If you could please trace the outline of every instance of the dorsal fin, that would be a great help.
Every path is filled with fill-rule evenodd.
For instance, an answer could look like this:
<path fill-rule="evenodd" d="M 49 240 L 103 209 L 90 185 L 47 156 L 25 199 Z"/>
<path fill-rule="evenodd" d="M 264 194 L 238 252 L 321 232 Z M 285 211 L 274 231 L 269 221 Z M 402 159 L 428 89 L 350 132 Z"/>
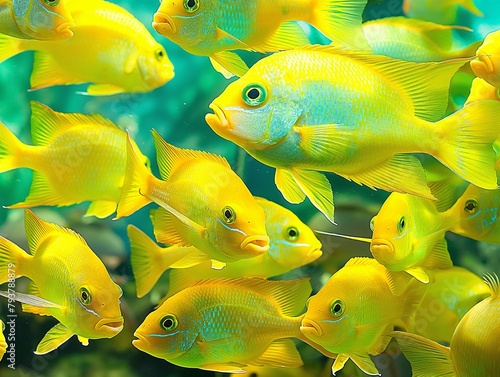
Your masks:
<path fill-rule="evenodd" d="M 350 259 L 349 259 L 345 265 L 344 267 L 359 265 L 362 265 L 373 266 L 377 268 L 381 268 L 382 266 L 380 263 L 373 258 L 365 257 L 354 257 Z"/>
<path fill-rule="evenodd" d="M 189 161 L 200 159 L 210 160 L 218 163 L 230 169 L 230 166 L 225 158 L 208 152 L 200 151 L 178 148 L 168 143 L 161 137 L 157 131 L 153 129 L 152 132 L 157 155 L 157 161 L 161 176 L 163 180 L 167 180 L 171 173 L 183 164 Z"/>
<path fill-rule="evenodd" d="M 500 286 L 500 282 L 498 276 L 494 273 L 486 273 L 483 279 L 490 289 L 492 298 L 496 298 L 499 297 Z"/>

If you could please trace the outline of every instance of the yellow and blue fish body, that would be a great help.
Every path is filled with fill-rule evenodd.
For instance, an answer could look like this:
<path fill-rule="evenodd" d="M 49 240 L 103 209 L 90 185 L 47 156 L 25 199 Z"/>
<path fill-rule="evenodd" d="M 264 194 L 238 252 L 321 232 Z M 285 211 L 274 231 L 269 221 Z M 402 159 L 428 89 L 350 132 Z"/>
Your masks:
<path fill-rule="evenodd" d="M 34 176 L 29 195 L 24 202 L 14 204 L 9 208 L 22 208 L 51 205 L 65 206 L 87 201 L 92 202 L 86 214 L 103 218 L 111 215 L 115 210 L 119 200 L 124 179 L 127 156 L 127 134 L 110 121 L 96 115 L 87 115 L 74 113 L 68 114 L 55 112 L 49 108 L 37 102 L 32 102 L 31 134 L 34 146 L 24 144 L 16 138 L 8 128 L 0 123 L 0 171 L 22 168 L 34 169 Z M 147 158 L 140 153 L 141 162 L 148 163 Z"/>
<path fill-rule="evenodd" d="M 464 268 L 460 267 L 453 267 L 449 269 L 437 270 L 432 271 L 432 281 L 422 302 L 416 312 L 415 319 L 414 333 L 435 341 L 449 344 L 452 338 L 453 333 L 459 322 L 468 311 L 480 301 L 490 296 L 490 290 L 487 284 L 478 276 Z"/>
<path fill-rule="evenodd" d="M 492 189 L 497 187 L 492 144 L 500 132 L 500 121 L 497 116 L 500 106 L 497 101 L 484 101 L 472 104 L 440 121 L 448 101 L 448 89 L 450 78 L 465 61 L 458 59 L 435 63 L 416 63 L 397 60 L 380 55 L 372 55 L 337 49 L 330 46 L 313 46 L 274 54 L 259 61 L 242 77 L 228 86 L 210 105 L 215 114 L 207 114 L 206 121 L 217 134 L 237 144 L 258 160 L 277 169 L 275 179 L 276 185 L 290 203 L 299 203 L 306 197 L 333 222 L 333 193 L 326 177 L 316 171 L 329 171 L 369 187 L 433 198 L 427 185 L 424 171 L 418 159 L 408 153 L 420 152 L 430 154 L 463 178 L 483 188 Z"/>
<path fill-rule="evenodd" d="M 297 367 L 302 365 L 302 360 L 293 343 L 292 337 L 303 338 L 299 330 L 301 318 L 300 314 L 311 291 L 310 285 L 307 279 L 287 281 L 271 281 L 255 278 L 240 278 L 236 279 L 211 279 L 202 281 L 170 297 L 156 310 L 149 314 L 134 334 L 138 338 L 132 342 L 141 351 L 183 367 L 204 369 L 229 373 L 244 371 L 245 365 L 255 365 L 285 367 Z"/>
<path fill-rule="evenodd" d="M 483 44 L 476 51 L 477 58 L 471 61 L 471 67 L 473 71 L 477 76 L 482 78 L 495 87 L 500 90 L 500 30 L 497 30 L 488 34 L 484 40 Z"/>
<path fill-rule="evenodd" d="M 135 146 L 127 143 L 127 163 L 125 180 L 117 212 L 117 218 L 130 215 L 147 204 L 154 202 L 167 210 L 155 216 L 155 234 L 157 241 L 167 245 L 193 246 L 207 254 L 209 258 L 221 262 L 221 267 L 229 261 L 254 257 L 265 253 L 269 247 L 269 240 L 265 228 L 265 214 L 241 179 L 231 169 L 227 162 L 223 157 L 205 152 L 178 148 L 167 143 L 157 132 L 153 131 L 158 163 L 162 179 L 156 178 L 144 165 L 137 154 Z"/>
<path fill-rule="evenodd" d="M 16 245 L 0 236 L 0 283 L 7 282 L 9 273 L 14 273 L 16 277 L 25 276 L 31 280 L 28 286 L 28 295 L 16 292 L 15 299 L 23 303 L 23 311 L 41 315 L 54 316 L 59 322 L 44 337 L 34 353 L 44 354 L 54 350 L 76 334 L 82 344 L 87 345 L 89 339 L 112 338 L 123 329 L 123 319 L 120 309 L 121 288 L 112 281 L 104 265 L 89 247 L 81 236 L 69 229 L 41 220 L 29 210 L 25 210 L 25 226 L 31 255 L 26 253 Z"/>
<path fill-rule="evenodd" d="M 408 333 L 396 332 L 391 334 L 396 338 L 405 356 L 411 363 L 413 376 L 426 377 L 444 376 L 457 377 L 484 376 L 500 376 L 500 364 L 497 359 L 500 352 L 500 342 L 499 338 L 500 326 L 498 319 L 498 314 L 500 310 L 499 281 L 497 275 L 485 275 L 485 281 L 490 289 L 490 296 L 477 304 L 466 313 L 456 328 L 449 347 L 444 346 L 420 336 Z"/>
<path fill-rule="evenodd" d="M 438 1 L 428 0 L 404 0 L 403 5 L 403 10 L 406 16 L 410 17 L 449 25 L 455 23 L 456 21 L 459 8 L 463 8 L 476 16 L 482 16 L 481 12 L 474 3 L 474 0 L 442 0 Z"/>
<path fill-rule="evenodd" d="M 300 328 L 304 335 L 330 352 L 338 355 L 332 367 L 334 375 L 350 359 L 367 374 L 378 375 L 378 370 L 368 355 L 377 355 L 384 351 L 391 338 L 386 334 L 393 330 L 395 325 L 402 326 L 412 331 L 415 313 L 423 298 L 427 289 L 427 285 L 422 284 L 407 274 L 400 272 L 391 272 L 372 258 L 352 258 L 346 265 L 334 274 L 315 296 L 309 299 L 306 312 Z"/>
<path fill-rule="evenodd" d="M 236 1 L 224 0 L 201 0 L 177 1 L 163 1 L 154 17 L 153 27 L 160 33 L 179 45 L 188 52 L 197 55 L 209 56 L 215 68 L 227 77 L 233 74 L 240 76 L 248 69 L 246 65 L 232 50 L 249 50 L 263 52 L 269 52 L 299 47 L 310 43 L 301 27 L 294 21 L 301 20 L 311 23 L 336 43 L 365 50 L 369 49 L 361 27 L 362 15 L 367 0 L 296 0 L 292 2 L 284 0 L 270 2 L 265 0 L 250 1 L 240 0 Z"/>
<path fill-rule="evenodd" d="M 145 27 L 134 16 L 118 5 L 106 1 L 91 0 L 87 1 L 71 1 L 71 9 L 76 25 L 73 29 L 74 37 L 64 40 L 54 41 L 23 40 L 0 35 L 0 61 L 27 50 L 35 50 L 35 60 L 31 80 L 31 89 L 38 89 L 56 85 L 91 83 L 87 90 L 89 95 L 109 95 L 125 92 L 148 92 L 163 85 L 174 76 L 173 67 L 163 46 L 156 41 Z"/>
<path fill-rule="evenodd" d="M 23 39 L 54 40 L 70 38 L 73 34 L 72 29 L 75 25 L 71 12 L 69 4 L 69 0 L 0 0 L 0 33 L 14 37 Z"/>

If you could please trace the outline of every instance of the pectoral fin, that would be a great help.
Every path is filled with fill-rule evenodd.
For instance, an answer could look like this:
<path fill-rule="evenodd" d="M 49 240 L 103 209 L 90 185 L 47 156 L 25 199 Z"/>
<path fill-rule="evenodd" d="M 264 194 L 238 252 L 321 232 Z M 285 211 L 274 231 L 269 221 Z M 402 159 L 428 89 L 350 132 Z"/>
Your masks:
<path fill-rule="evenodd" d="M 295 181 L 290 171 L 286 169 L 276 169 L 275 178 L 275 183 L 277 187 L 287 201 L 291 203 L 296 204 L 301 203 L 305 199 L 306 195 L 301 189 Z"/>
<path fill-rule="evenodd" d="M 271 38 L 262 45 L 255 48 L 258 52 L 273 52 L 283 50 L 288 50 L 311 44 L 310 42 L 301 26 L 294 21 L 289 21 L 281 24 L 279 28 Z"/>
<path fill-rule="evenodd" d="M 447 269 L 453 267 L 453 264 L 450 258 L 449 252 L 448 252 L 446 239 L 442 238 L 434 246 L 434 247 L 423 262 L 422 265 L 423 268 L 434 269 Z"/>
<path fill-rule="evenodd" d="M 46 354 L 58 348 L 62 344 L 71 338 L 75 334 L 62 324 L 59 323 L 49 330 L 38 345 L 34 353 L 38 355 Z"/>
<path fill-rule="evenodd" d="M 126 91 L 122 88 L 115 85 L 109 84 L 92 84 L 94 85 L 89 85 L 87 89 L 87 93 L 82 93 L 94 96 L 103 96 L 116 94 L 125 92 Z"/>
<path fill-rule="evenodd" d="M 348 354 L 342 353 L 343 354 L 338 354 L 332 366 L 332 371 L 333 375 L 336 375 L 336 372 L 340 371 L 344 366 L 345 364 L 349 359 L 350 358 Z"/>
<path fill-rule="evenodd" d="M 414 277 L 421 282 L 426 284 L 429 283 L 430 280 L 428 274 L 420 267 L 413 267 L 405 270 L 406 272 Z"/>
<path fill-rule="evenodd" d="M 98 201 L 92 201 L 85 215 L 86 216 L 95 216 L 99 218 L 105 218 L 109 216 L 115 212 L 117 205 L 116 201 L 109 201 L 102 200 Z"/>
<path fill-rule="evenodd" d="M 190 246 L 183 235 L 179 233 L 178 224 L 175 220 L 178 219 L 194 232 L 200 237 L 203 237 L 205 233 L 205 228 L 202 227 L 177 211 L 159 199 L 156 199 L 157 204 L 161 206 L 154 214 L 154 218 L 153 223 L 155 236 L 158 242 L 165 244 L 171 244 L 179 246 Z"/>

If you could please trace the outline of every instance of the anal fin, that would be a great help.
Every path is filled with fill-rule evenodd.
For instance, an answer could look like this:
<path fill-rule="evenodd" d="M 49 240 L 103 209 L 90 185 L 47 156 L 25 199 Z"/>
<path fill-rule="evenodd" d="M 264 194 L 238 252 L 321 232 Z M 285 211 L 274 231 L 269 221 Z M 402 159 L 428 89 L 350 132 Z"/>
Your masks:
<path fill-rule="evenodd" d="M 255 360 L 252 364 L 260 366 L 281 367 L 289 367 L 293 368 L 302 366 L 303 364 L 301 357 L 296 348 L 294 342 L 290 339 L 280 339 L 272 342 L 266 351 Z"/>

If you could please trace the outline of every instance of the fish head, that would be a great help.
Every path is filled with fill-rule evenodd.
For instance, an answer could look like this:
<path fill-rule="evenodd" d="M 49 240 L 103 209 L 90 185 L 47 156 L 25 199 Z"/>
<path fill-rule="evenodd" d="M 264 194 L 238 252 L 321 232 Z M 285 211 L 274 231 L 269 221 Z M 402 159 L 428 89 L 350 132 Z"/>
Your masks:
<path fill-rule="evenodd" d="M 162 1 L 157 11 L 154 15 L 152 27 L 160 34 L 168 38 L 175 43 L 188 50 L 192 47 L 197 45 L 211 37 L 215 43 L 216 35 L 217 6 L 218 0 L 174 0 L 170 1 Z"/>
<path fill-rule="evenodd" d="M 305 224 L 291 211 L 275 203 L 262 198 L 256 198 L 257 202 L 264 210 L 266 214 L 266 231 L 270 239 L 270 245 L 268 253 L 273 260 L 288 270 L 300 267 L 317 259 L 323 254 L 321 250 L 322 244 L 315 236 L 313 231 Z"/>
<path fill-rule="evenodd" d="M 160 44 L 152 40 L 151 43 L 145 44 L 141 52 L 137 57 L 137 65 L 142 80 L 145 84 L 148 91 L 159 87 L 171 80 L 174 76 L 174 67 L 167 55 L 165 48 Z"/>
<path fill-rule="evenodd" d="M 185 298 L 186 292 L 182 291 L 165 300 L 159 308 L 149 314 L 135 332 L 134 336 L 138 339 L 134 339 L 132 343 L 136 348 L 153 356 L 167 360 L 171 360 L 176 359 L 189 352 L 193 346 L 198 336 L 198 331 L 196 326 L 197 320 L 197 312 L 191 300 Z"/>
<path fill-rule="evenodd" d="M 66 39 L 72 37 L 74 33 L 71 29 L 75 24 L 67 1 L 53 0 L 31 0 L 27 6 L 27 1 L 21 0 L 13 0 L 12 5 L 17 25 L 22 32 L 34 39 L 49 40 Z"/>
<path fill-rule="evenodd" d="M 496 31 L 487 35 L 482 44 L 476 52 L 476 59 L 472 60 L 470 63 L 471 68 L 476 76 L 482 78 L 495 87 L 500 89 L 500 31 Z"/>
<path fill-rule="evenodd" d="M 396 193 L 392 193 L 383 204 L 378 214 L 372 220 L 370 225 L 373 231 L 372 240 L 370 244 L 370 250 L 374 258 L 381 264 L 394 271 L 406 270 L 414 252 L 413 242 L 414 238 L 412 213 L 419 210 L 418 206 L 412 206 L 411 195 Z"/>
<path fill-rule="evenodd" d="M 263 150 L 275 146 L 289 136 L 303 111 L 302 105 L 299 101 L 300 97 L 298 84 L 287 82 L 287 76 L 284 76 L 276 66 L 272 64 L 274 60 L 268 61 L 267 58 L 258 62 L 253 66 L 240 78 L 227 86 L 223 93 L 213 100 L 209 107 L 215 112 L 206 115 L 205 120 L 215 133 L 222 137 L 227 139 L 248 150 Z"/>

